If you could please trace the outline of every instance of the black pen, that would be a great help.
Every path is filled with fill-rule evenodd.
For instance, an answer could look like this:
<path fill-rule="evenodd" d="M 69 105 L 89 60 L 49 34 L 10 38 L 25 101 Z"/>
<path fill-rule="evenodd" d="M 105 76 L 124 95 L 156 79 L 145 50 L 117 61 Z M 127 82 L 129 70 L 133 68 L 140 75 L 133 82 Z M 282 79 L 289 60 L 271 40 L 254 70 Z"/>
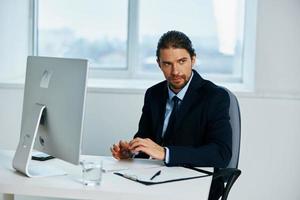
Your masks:
<path fill-rule="evenodd" d="M 154 174 L 150 179 L 151 180 L 153 180 L 155 177 L 160 175 L 161 174 L 161 170 L 160 170 Z"/>

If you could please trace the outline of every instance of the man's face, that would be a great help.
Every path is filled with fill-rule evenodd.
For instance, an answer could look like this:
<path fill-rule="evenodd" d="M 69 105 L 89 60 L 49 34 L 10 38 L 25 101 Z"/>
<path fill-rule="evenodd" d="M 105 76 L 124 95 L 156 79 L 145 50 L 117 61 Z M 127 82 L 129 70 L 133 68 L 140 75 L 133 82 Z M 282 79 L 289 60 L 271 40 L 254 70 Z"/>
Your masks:
<path fill-rule="evenodd" d="M 192 72 L 192 68 L 195 62 L 195 56 L 191 57 L 187 50 L 186 49 L 178 48 L 169 48 L 165 49 L 160 49 L 159 59 L 157 61 L 162 71 L 172 90 L 176 93 L 178 93 L 186 84 L 188 82 Z"/>

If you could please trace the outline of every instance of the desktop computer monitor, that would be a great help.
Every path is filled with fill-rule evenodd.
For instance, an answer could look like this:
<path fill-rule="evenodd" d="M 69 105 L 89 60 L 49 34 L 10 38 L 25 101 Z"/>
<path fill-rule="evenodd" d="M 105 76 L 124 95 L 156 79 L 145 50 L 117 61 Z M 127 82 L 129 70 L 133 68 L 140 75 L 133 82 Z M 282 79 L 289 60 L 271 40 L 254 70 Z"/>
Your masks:
<path fill-rule="evenodd" d="M 46 170 L 43 165 L 39 166 L 30 165 L 31 161 L 32 148 L 74 164 L 78 164 L 81 151 L 81 141 L 82 137 L 84 113 L 88 64 L 87 60 L 81 59 L 75 59 L 47 57 L 29 56 L 27 59 L 27 64 L 24 95 L 20 140 L 13 160 L 13 167 L 17 170 L 25 174 L 30 177 L 39 176 L 55 175 L 57 173 L 48 169 Z"/>

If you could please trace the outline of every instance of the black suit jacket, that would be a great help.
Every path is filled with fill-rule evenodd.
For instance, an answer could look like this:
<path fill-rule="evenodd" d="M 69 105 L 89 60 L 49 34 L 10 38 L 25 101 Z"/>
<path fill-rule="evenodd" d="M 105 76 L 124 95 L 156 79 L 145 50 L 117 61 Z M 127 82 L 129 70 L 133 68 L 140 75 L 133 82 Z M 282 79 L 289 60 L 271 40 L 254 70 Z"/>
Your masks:
<path fill-rule="evenodd" d="M 188 165 L 206 167 L 226 167 L 230 160 L 231 156 L 232 132 L 229 120 L 229 106 L 230 100 L 227 92 L 209 81 L 202 79 L 200 75 L 194 70 L 194 74 L 180 107 L 175 127 L 175 132 L 171 134 L 164 141 L 164 146 L 169 147 L 169 163 L 166 165 Z M 143 108 L 138 131 L 134 137 L 149 138 L 161 145 L 162 141 L 161 137 L 168 94 L 167 85 L 167 81 L 163 81 L 153 86 L 146 91 Z"/>

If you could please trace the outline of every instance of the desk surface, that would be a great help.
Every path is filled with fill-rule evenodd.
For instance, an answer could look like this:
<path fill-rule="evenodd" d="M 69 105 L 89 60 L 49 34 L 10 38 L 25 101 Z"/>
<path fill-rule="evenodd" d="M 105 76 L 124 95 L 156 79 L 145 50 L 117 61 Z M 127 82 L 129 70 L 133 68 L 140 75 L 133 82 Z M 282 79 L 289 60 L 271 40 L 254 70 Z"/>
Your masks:
<path fill-rule="evenodd" d="M 85 186 L 80 182 L 81 176 L 81 170 L 80 166 L 76 166 L 62 161 L 58 159 L 48 160 L 47 164 L 60 167 L 68 173 L 68 175 L 63 176 L 36 178 L 29 178 L 15 171 L 12 166 L 13 151 L 8 151 L 0 150 L 0 193 L 37 196 L 52 197 L 60 198 L 91 199 L 144 199 L 142 200 L 151 199 L 159 200 L 174 199 L 207 199 L 211 182 L 211 176 L 197 179 L 147 186 L 126 179 L 115 175 L 110 172 L 104 173 L 101 184 L 100 186 Z M 113 160 L 113 158 L 107 157 L 86 156 L 85 160 L 94 159 L 109 159 Z M 128 164 L 134 167 L 135 162 Z M 204 168 L 207 170 L 213 170 L 210 168 Z"/>

